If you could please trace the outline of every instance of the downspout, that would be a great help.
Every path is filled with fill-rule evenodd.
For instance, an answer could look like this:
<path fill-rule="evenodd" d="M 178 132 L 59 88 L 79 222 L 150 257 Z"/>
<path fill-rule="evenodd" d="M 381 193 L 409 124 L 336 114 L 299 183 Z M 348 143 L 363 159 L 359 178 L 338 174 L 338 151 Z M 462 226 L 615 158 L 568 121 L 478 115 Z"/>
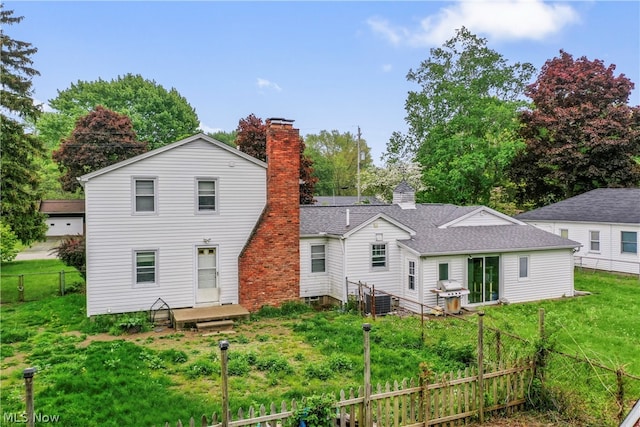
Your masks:
<path fill-rule="evenodd" d="M 342 277 L 344 278 L 345 282 L 345 286 L 343 286 L 343 290 L 342 303 L 347 305 L 348 297 L 346 287 L 346 281 L 348 280 L 348 276 L 346 246 L 346 239 L 341 235 L 340 240 L 343 257 L 342 263 L 343 269 L 343 273 Z"/>

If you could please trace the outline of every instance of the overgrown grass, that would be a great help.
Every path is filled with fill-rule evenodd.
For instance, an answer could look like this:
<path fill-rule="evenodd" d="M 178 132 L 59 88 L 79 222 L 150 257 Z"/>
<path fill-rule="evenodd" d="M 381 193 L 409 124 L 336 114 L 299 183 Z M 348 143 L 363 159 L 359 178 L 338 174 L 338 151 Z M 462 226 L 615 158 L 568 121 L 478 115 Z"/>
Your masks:
<path fill-rule="evenodd" d="M 60 272 L 64 271 L 65 292 L 76 292 L 82 289 L 84 281 L 77 270 L 67 266 L 57 259 L 47 259 L 39 260 L 17 261 L 2 263 L 1 272 L 0 303 L 18 302 L 19 294 L 18 288 L 19 284 L 19 276 L 23 274 L 24 297 L 25 301 L 38 301 L 51 296 L 60 295 Z"/>
<path fill-rule="evenodd" d="M 420 363 L 425 362 L 436 372 L 461 369 L 474 363 L 477 332 L 477 316 L 468 316 L 466 321 L 452 318 L 430 318 L 422 324 L 419 318 L 378 317 L 375 321 L 339 311 L 315 312 L 301 304 L 287 304 L 279 309 L 265 308 L 249 321 L 236 324 L 236 334 L 207 337 L 169 331 L 144 335 L 126 335 L 116 341 L 88 343 L 87 336 L 138 321 L 115 316 L 86 320 L 84 296 L 74 294 L 63 297 L 51 296 L 36 302 L 1 305 L 1 345 L 2 385 L 1 404 L 4 412 L 23 412 L 24 384 L 20 372 L 29 365 L 39 367 L 34 382 L 37 412 L 61 415 L 61 425 L 73 426 L 157 425 L 220 411 L 220 360 L 219 339 L 229 340 L 229 395 L 232 411 L 257 405 L 318 395 L 361 386 L 363 378 L 363 323 L 372 323 L 370 336 L 373 383 L 418 377 Z M 485 325 L 498 327 L 536 342 L 539 306 L 546 309 L 546 329 L 558 348 L 573 354 L 589 354 L 601 363 L 624 364 L 627 372 L 638 374 L 640 308 L 638 304 L 638 280 L 604 274 L 576 273 L 576 289 L 594 292 L 591 296 L 551 301 L 486 308 Z M 584 403 L 574 406 L 572 410 L 609 412 L 605 402 L 580 395 Z M 508 337 L 503 337 L 505 348 L 509 345 Z M 593 418 L 592 426 L 603 419 Z"/>

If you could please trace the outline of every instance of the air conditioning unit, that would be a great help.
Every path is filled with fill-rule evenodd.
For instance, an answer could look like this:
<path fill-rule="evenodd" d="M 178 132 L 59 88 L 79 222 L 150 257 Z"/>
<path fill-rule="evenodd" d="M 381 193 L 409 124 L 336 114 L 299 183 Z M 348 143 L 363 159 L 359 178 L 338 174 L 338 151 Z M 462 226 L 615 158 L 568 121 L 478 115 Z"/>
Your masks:
<path fill-rule="evenodd" d="M 391 296 L 386 294 L 376 294 L 373 299 L 375 300 L 375 315 L 386 315 L 392 311 L 392 305 Z M 372 314 L 372 298 L 371 294 L 365 293 L 364 297 L 365 299 L 365 314 Z"/>

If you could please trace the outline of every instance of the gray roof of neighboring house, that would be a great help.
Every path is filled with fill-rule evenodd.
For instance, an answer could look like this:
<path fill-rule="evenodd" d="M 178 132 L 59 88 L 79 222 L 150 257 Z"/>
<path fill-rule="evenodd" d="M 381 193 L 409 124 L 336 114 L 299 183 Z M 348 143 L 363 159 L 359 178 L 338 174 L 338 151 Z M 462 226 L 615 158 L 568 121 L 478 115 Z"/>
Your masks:
<path fill-rule="evenodd" d="M 372 205 L 382 205 L 386 203 L 378 199 L 374 196 L 361 196 L 359 204 L 357 196 L 314 196 L 315 201 L 314 205 L 327 206 L 345 206 L 361 204 Z"/>
<path fill-rule="evenodd" d="M 415 209 L 403 209 L 396 205 L 387 205 L 369 206 L 363 205 L 338 207 L 324 206 L 301 206 L 300 232 L 303 237 L 324 234 L 342 236 L 380 214 L 384 215 L 411 229 L 416 233 L 411 238 L 399 242 L 422 255 L 432 255 L 450 253 L 468 253 L 569 248 L 580 246 L 580 244 L 529 225 L 475 226 L 438 228 L 438 227 L 481 208 L 477 206 L 462 207 L 448 204 L 416 204 Z M 346 225 L 347 210 L 349 210 L 349 226 Z"/>
<path fill-rule="evenodd" d="M 593 190 L 553 204 L 518 215 L 516 218 L 520 220 L 563 221 L 640 224 L 640 188 L 603 188 Z"/>

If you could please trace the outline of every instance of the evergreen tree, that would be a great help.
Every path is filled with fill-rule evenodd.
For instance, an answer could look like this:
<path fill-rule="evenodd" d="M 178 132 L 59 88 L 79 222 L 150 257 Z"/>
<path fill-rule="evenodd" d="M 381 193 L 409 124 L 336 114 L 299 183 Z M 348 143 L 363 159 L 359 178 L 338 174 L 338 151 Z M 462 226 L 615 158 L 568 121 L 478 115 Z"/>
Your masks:
<path fill-rule="evenodd" d="M 35 162 L 43 155 L 43 147 L 37 138 L 26 132 L 25 120 L 35 121 L 41 111 L 33 104 L 32 91 L 32 78 L 40 73 L 32 67 L 33 61 L 31 57 L 38 51 L 30 43 L 14 40 L 5 33 L 6 27 L 20 22 L 25 17 L 15 17 L 12 10 L 5 10 L 0 3 L 0 40 L 1 46 L 0 65 L 0 80 L 1 84 L 0 97 L 0 120 L 1 180 L 0 201 L 2 222 L 7 225 L 19 240 L 25 244 L 44 239 L 46 231 L 44 216 L 37 210 L 40 198 L 39 185 L 40 180 Z"/>

